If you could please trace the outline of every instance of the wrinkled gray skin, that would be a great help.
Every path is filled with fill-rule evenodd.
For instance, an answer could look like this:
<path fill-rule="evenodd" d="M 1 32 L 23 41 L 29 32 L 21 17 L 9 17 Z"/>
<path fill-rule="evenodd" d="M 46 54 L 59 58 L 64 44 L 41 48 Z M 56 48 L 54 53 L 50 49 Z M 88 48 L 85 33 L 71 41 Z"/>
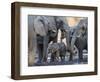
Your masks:
<path fill-rule="evenodd" d="M 35 57 L 34 57 L 36 53 L 37 48 L 36 45 L 37 47 L 36 40 L 36 33 L 33 27 L 34 17 L 29 16 L 28 19 L 28 65 L 31 66 L 35 63 Z"/>
<path fill-rule="evenodd" d="M 70 53 L 71 51 L 70 60 L 74 59 L 73 58 L 73 53 L 74 55 L 73 51 L 74 45 L 77 47 L 79 54 L 78 53 L 79 57 L 79 62 L 82 62 L 83 60 L 83 50 L 86 49 L 87 51 L 87 40 L 88 36 L 87 33 L 88 19 L 86 18 L 82 19 L 81 19 L 77 26 L 72 30 L 70 32 Z"/>
<path fill-rule="evenodd" d="M 67 47 L 67 51 L 71 52 L 70 53 L 70 59 L 68 60 L 72 61 L 73 60 L 74 50 L 74 45 L 78 48 L 79 54 L 79 61 L 82 61 L 83 59 L 83 55 L 82 57 L 83 51 L 83 49 L 87 49 L 87 33 L 88 19 L 87 18 L 81 19 L 77 26 L 73 27 L 75 28 L 70 28 L 68 25 L 66 19 L 65 21 L 65 17 L 57 17 L 56 19 L 58 27 L 61 29 L 62 32 L 61 36 L 63 37 L 60 39 L 66 38 Z"/>
<path fill-rule="evenodd" d="M 62 17 L 46 16 L 35 16 L 29 15 L 28 18 L 28 44 L 29 54 L 33 55 L 34 56 L 38 50 L 39 58 L 39 62 L 46 61 L 47 55 L 47 50 L 48 44 L 50 41 L 57 42 L 58 29 L 60 29 L 62 33 L 62 35 L 61 39 L 66 38 L 67 48 L 70 52 L 71 53 L 70 58 L 71 61 L 72 59 L 73 51 L 73 47 L 76 43 L 77 41 L 79 44 L 79 41 L 81 45 L 82 43 L 81 44 L 82 40 L 81 42 L 82 39 L 83 41 L 83 37 L 84 31 L 80 31 L 79 29 L 83 27 L 83 26 L 87 28 L 86 25 L 87 27 L 87 19 L 85 20 L 80 21 L 80 22 L 75 28 L 73 32 L 74 32 L 71 36 L 71 32 L 72 33 L 69 27 L 65 18 L 66 17 Z M 87 42 L 87 36 L 84 36 L 84 40 L 84 41 L 82 42 L 87 43 L 86 40 Z M 83 48 L 84 47 L 79 48 L 81 47 L 77 45 L 78 49 L 82 51 L 79 52 L 82 52 Z M 79 56 L 80 59 L 82 55 L 79 54 L 80 58 Z M 78 38 L 81 37 L 82 37 L 82 38 Z M 32 63 L 33 65 L 33 62 Z"/>
<path fill-rule="evenodd" d="M 62 62 L 65 61 L 66 50 L 67 50 L 65 45 L 64 42 L 59 42 L 61 43 L 55 43 L 49 44 L 48 49 L 48 54 L 51 54 L 51 57 L 50 61 L 52 62 L 56 62 L 57 61 L 58 63 L 60 59 Z"/>
<path fill-rule="evenodd" d="M 53 16 L 48 17 L 50 16 L 35 16 L 29 15 L 28 18 L 28 24 L 29 22 L 28 26 L 29 24 L 28 33 L 28 41 L 29 47 L 28 45 L 29 49 L 29 53 L 32 49 L 34 52 L 35 53 L 31 55 L 37 54 L 36 53 L 38 50 L 39 57 L 39 61 L 37 62 L 46 62 L 47 55 L 46 51 L 47 52 L 48 43 L 51 41 L 52 41 L 56 42 L 57 40 L 57 28 L 55 20 Z"/>

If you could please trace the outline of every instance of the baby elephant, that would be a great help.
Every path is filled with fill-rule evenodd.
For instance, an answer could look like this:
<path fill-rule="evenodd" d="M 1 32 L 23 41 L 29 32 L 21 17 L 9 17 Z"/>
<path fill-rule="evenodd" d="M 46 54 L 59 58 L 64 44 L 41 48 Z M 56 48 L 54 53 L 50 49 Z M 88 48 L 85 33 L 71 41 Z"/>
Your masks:
<path fill-rule="evenodd" d="M 51 58 L 50 61 L 53 62 L 57 62 L 61 61 L 61 62 L 65 61 L 66 49 L 67 51 L 66 46 L 64 42 L 59 42 L 61 43 L 53 43 L 49 45 L 48 50 L 48 54 L 51 54 Z"/>

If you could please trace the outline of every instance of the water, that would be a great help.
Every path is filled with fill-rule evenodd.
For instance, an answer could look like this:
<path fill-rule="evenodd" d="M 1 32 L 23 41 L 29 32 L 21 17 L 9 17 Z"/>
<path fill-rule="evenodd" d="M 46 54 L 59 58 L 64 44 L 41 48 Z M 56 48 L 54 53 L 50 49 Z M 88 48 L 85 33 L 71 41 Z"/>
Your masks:
<path fill-rule="evenodd" d="M 35 59 L 35 64 L 32 66 L 43 66 L 56 65 L 68 65 L 81 64 L 87 64 L 88 62 L 88 55 L 86 51 L 83 51 L 83 62 L 79 62 L 78 59 L 78 53 L 74 55 L 73 56 L 73 61 L 69 61 L 70 53 L 66 53 L 65 60 L 66 61 L 61 62 L 61 61 L 60 59 L 58 63 L 58 61 L 56 62 L 50 62 L 51 56 L 51 54 L 48 54 L 47 61 L 48 62 L 37 63 L 38 59 L 38 54 L 36 54 Z"/>

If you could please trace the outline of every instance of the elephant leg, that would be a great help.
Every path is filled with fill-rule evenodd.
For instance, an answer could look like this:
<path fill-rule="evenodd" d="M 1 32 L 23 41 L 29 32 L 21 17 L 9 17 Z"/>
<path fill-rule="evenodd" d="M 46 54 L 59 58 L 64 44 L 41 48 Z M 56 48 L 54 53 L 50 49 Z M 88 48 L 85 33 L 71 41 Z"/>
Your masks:
<path fill-rule="evenodd" d="M 64 62 L 65 60 L 65 56 L 63 55 L 66 55 L 62 52 L 61 54 L 60 52 L 60 56 L 61 62 Z"/>
<path fill-rule="evenodd" d="M 56 59 L 59 63 L 59 57 L 60 55 L 58 50 L 55 54 L 56 54 Z"/>
<path fill-rule="evenodd" d="M 65 56 L 62 56 L 62 62 L 65 62 Z"/>
<path fill-rule="evenodd" d="M 72 61 L 73 59 L 73 52 L 71 50 L 70 53 L 69 61 Z"/>
<path fill-rule="evenodd" d="M 61 62 L 63 62 L 63 58 L 64 57 L 60 56 L 61 60 Z"/>
<path fill-rule="evenodd" d="M 72 59 L 73 56 L 71 55 L 73 55 L 72 50 L 71 46 L 72 48 L 72 46 L 70 42 L 70 37 L 69 32 L 66 32 L 66 40 L 67 48 L 70 53 L 69 61 L 72 61 L 73 57 Z"/>
<path fill-rule="evenodd" d="M 51 54 L 51 57 L 50 62 L 54 62 L 55 57 L 53 56 L 56 54 Z"/>
<path fill-rule="evenodd" d="M 79 49 L 79 62 L 82 62 L 83 60 L 83 54 L 82 49 Z"/>
<path fill-rule="evenodd" d="M 81 62 L 83 61 L 83 48 L 85 44 L 84 44 L 82 39 L 80 38 L 77 39 L 75 44 L 78 50 L 78 56 L 79 60 L 78 58 L 79 62 Z"/>
<path fill-rule="evenodd" d="M 32 39 L 29 38 L 28 43 L 28 66 L 32 66 L 34 63 L 35 58 L 34 57 L 34 53 L 32 45 L 34 45 L 32 43 Z"/>
<path fill-rule="evenodd" d="M 47 61 L 47 53 L 48 41 L 48 36 L 44 36 L 43 43 L 43 56 L 42 61 L 45 62 Z"/>
<path fill-rule="evenodd" d="M 36 44 L 36 33 L 33 31 L 29 33 L 28 36 L 28 65 L 30 66 L 34 65 L 35 61 L 36 49 L 37 49 Z M 33 46 L 34 46 L 34 47 L 33 48 Z"/>
<path fill-rule="evenodd" d="M 37 45 L 38 47 L 38 51 L 39 57 L 37 58 L 39 58 L 38 62 L 41 63 L 42 62 L 43 54 L 43 44 L 39 44 Z"/>

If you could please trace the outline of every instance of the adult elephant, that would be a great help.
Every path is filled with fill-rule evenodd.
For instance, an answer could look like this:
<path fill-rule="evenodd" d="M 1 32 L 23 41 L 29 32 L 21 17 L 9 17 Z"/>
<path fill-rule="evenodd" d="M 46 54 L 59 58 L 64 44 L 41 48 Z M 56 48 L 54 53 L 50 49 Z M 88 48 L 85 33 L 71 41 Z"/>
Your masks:
<path fill-rule="evenodd" d="M 36 49 L 37 48 L 36 45 L 37 45 L 36 42 L 36 33 L 33 27 L 34 17 L 32 16 L 28 16 L 28 65 L 31 66 L 35 63 L 35 59 Z"/>
<path fill-rule="evenodd" d="M 28 40 L 29 44 L 28 49 L 29 47 L 29 53 L 32 52 L 31 54 L 32 58 L 29 56 L 29 60 L 28 58 L 29 61 L 32 60 L 31 63 L 32 66 L 34 63 L 34 57 L 37 51 L 39 56 L 38 62 L 40 63 L 45 62 L 46 62 L 47 58 L 46 55 L 47 57 L 47 50 L 48 44 L 51 40 L 52 41 L 56 42 L 57 38 L 57 28 L 56 23 L 54 18 L 56 17 L 50 16 L 35 16 L 29 15 L 28 18 L 28 26 L 29 24 L 28 29 Z"/>
<path fill-rule="evenodd" d="M 70 60 L 73 60 L 73 56 L 74 52 L 73 54 L 74 48 L 74 44 L 76 46 L 78 50 L 78 54 L 79 62 L 82 62 L 83 60 L 83 50 L 86 49 L 87 51 L 87 46 L 88 36 L 87 29 L 88 23 L 88 19 L 86 18 L 82 18 L 84 19 L 81 19 L 76 27 L 72 30 L 70 30 L 70 49 L 71 55 L 70 56 Z"/>

